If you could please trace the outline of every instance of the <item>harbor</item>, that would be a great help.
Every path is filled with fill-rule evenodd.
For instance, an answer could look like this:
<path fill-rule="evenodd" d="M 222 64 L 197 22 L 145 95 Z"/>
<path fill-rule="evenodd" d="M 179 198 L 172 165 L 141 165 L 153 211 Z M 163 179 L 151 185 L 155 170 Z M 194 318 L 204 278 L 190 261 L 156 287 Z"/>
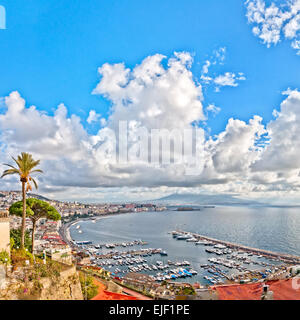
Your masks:
<path fill-rule="evenodd" d="M 272 241 L 266 230 L 266 225 L 255 225 L 254 240 L 247 239 L 248 234 L 240 232 L 241 228 L 232 228 L 228 218 L 225 223 L 213 230 L 214 225 L 210 225 L 210 220 L 230 216 L 242 217 L 243 215 L 250 217 L 263 214 L 257 209 L 243 208 L 242 212 L 240 208 L 211 208 L 202 210 L 201 217 L 197 211 L 185 212 L 174 211 L 135 213 L 118 215 L 114 217 L 103 218 L 96 220 L 81 220 L 71 225 L 64 225 L 64 232 L 70 236 L 69 243 L 76 250 L 87 254 L 89 261 L 85 260 L 84 264 L 102 268 L 110 273 L 112 277 L 123 277 L 130 273 L 142 273 L 157 282 L 168 281 L 174 281 L 207 285 L 254 282 L 279 277 L 284 277 L 290 267 L 299 263 L 299 256 L 292 253 L 299 251 L 297 242 L 293 241 L 293 247 L 288 248 L 285 242 Z M 278 209 L 271 208 L 264 212 L 270 216 L 278 213 Z M 204 231 L 214 236 L 204 236 Z M 222 241 L 223 238 L 232 241 Z M 297 234 L 290 233 L 295 237 Z M 276 253 L 281 251 L 286 253 Z M 177 237 L 173 236 L 178 233 Z"/>
<path fill-rule="evenodd" d="M 242 283 L 253 282 L 268 278 L 268 279 L 287 272 L 289 266 L 299 263 L 299 257 L 291 255 L 281 254 L 220 240 L 190 232 L 179 230 L 168 232 L 174 240 L 186 243 L 197 248 L 201 248 L 208 256 L 206 263 L 197 265 L 187 260 L 176 260 L 168 258 L 168 252 L 160 248 L 148 248 L 149 242 L 141 239 L 136 239 L 131 241 L 98 243 L 94 243 L 90 240 L 86 240 L 76 241 L 71 239 L 73 246 L 88 254 L 90 261 L 89 265 L 100 267 L 110 272 L 113 277 L 121 277 L 131 272 L 147 274 L 152 280 L 159 282 L 171 280 L 194 282 L 193 278 L 199 274 L 197 270 L 201 269 L 204 274 L 202 277 L 204 283 L 211 284 L 221 284 L 233 282 L 238 282 Z M 77 232 L 82 228 L 78 224 L 75 229 Z"/>
<path fill-rule="evenodd" d="M 255 254 L 263 256 L 269 258 L 277 259 L 283 262 L 294 264 L 300 263 L 300 257 L 295 255 L 279 253 L 274 252 L 270 251 L 251 247 L 243 245 L 225 241 L 216 239 L 198 234 L 185 231 L 178 230 L 172 232 L 173 236 L 177 234 L 182 237 L 187 237 L 186 241 L 194 241 L 195 243 L 203 241 L 209 244 L 210 243 L 215 245 L 224 246 L 233 249 L 240 250 L 246 253 Z"/>
<path fill-rule="evenodd" d="M 288 271 L 291 266 L 299 264 L 300 260 L 300 257 L 288 254 L 277 253 L 265 250 L 254 248 L 216 239 L 193 233 L 179 230 L 171 232 L 172 237 L 178 241 L 183 240 L 189 243 L 193 243 L 197 246 L 201 245 L 205 247 L 204 251 L 212 255 L 222 256 L 218 258 L 214 257 L 208 258 L 208 263 L 199 266 L 209 272 L 210 276 L 205 275 L 203 278 L 213 284 L 222 284 L 226 282 L 238 282 L 243 283 L 254 282 L 266 279 L 275 279 L 283 274 L 287 275 Z M 270 262 L 260 261 L 263 258 L 267 259 Z M 256 265 L 256 269 L 252 267 Z M 220 266 L 224 267 L 222 270 Z M 230 270 L 236 272 L 229 272 Z"/>

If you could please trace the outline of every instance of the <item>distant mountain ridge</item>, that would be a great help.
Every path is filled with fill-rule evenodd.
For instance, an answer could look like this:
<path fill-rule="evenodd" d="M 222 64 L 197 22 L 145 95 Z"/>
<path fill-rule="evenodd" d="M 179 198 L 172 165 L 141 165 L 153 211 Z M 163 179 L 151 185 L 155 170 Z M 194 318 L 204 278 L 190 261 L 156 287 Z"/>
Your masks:
<path fill-rule="evenodd" d="M 34 198 L 45 201 L 51 201 L 51 200 L 43 196 L 38 194 L 28 193 L 28 196 Z"/>
<path fill-rule="evenodd" d="M 175 204 L 181 205 L 179 204 L 199 205 L 263 205 L 263 203 L 253 200 L 239 198 L 228 194 L 217 195 L 201 194 L 180 194 L 176 193 L 153 201 L 157 202 Z"/>

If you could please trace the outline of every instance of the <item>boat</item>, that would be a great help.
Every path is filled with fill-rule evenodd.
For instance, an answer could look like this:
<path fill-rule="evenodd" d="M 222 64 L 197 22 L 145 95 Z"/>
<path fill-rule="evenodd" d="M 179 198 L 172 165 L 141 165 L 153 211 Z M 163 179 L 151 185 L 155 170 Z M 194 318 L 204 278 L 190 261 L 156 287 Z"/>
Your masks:
<path fill-rule="evenodd" d="M 168 255 L 166 251 L 161 251 L 160 254 L 162 256 L 167 256 Z"/>
<path fill-rule="evenodd" d="M 225 249 L 228 248 L 224 245 L 220 244 L 216 244 L 214 247 L 214 248 L 219 249 Z"/>
<path fill-rule="evenodd" d="M 186 235 L 179 235 L 178 237 L 177 235 L 177 240 L 186 240 L 190 238 L 190 236 Z"/>
<path fill-rule="evenodd" d="M 86 241 L 77 241 L 76 244 L 79 245 L 85 245 L 92 244 L 92 241 L 88 240 Z"/>
<path fill-rule="evenodd" d="M 185 241 L 190 242 L 196 242 L 194 243 L 198 242 L 198 239 L 194 238 L 190 238 Z"/>
<path fill-rule="evenodd" d="M 192 275 L 196 275 L 199 273 L 193 269 L 190 269 L 189 271 Z"/>

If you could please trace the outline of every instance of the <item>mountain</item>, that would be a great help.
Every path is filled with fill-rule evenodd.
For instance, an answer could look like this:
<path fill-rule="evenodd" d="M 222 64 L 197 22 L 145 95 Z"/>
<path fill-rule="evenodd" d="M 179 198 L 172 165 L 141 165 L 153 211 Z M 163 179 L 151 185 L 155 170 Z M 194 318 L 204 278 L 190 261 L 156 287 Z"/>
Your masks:
<path fill-rule="evenodd" d="M 38 194 L 28 193 L 28 197 L 34 198 L 45 201 L 51 201 L 51 200 L 43 196 Z"/>
<path fill-rule="evenodd" d="M 156 202 L 173 205 L 231 205 L 263 205 L 263 203 L 257 201 L 246 199 L 239 198 L 228 194 L 224 194 L 220 195 L 220 194 L 215 195 L 207 194 L 180 194 L 176 193 L 159 199 L 153 200 Z"/>

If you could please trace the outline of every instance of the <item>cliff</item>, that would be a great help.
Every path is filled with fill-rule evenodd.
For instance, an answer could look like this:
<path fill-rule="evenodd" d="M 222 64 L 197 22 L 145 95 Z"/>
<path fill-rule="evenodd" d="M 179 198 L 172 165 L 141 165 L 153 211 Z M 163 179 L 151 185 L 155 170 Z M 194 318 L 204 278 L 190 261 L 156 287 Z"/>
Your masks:
<path fill-rule="evenodd" d="M 23 270 L 18 270 L 18 274 L 12 273 L 6 280 L 6 285 L 0 288 L 0 300 L 83 300 L 82 292 L 78 274 L 74 265 L 60 272 L 58 276 L 54 278 L 44 277 L 40 279 L 30 279 L 30 274 L 27 269 L 24 274 Z M 22 278 L 26 280 L 21 281 Z"/>

